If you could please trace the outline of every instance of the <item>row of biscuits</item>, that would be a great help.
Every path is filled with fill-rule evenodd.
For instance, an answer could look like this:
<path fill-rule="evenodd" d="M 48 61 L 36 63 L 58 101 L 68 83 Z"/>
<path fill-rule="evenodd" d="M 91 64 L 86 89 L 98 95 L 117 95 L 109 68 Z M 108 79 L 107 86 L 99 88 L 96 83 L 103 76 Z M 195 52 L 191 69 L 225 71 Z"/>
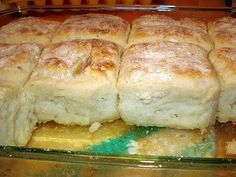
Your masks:
<path fill-rule="evenodd" d="M 62 23 L 33 17 L 22 18 L 12 22 L 0 28 L 0 44 L 1 68 L 0 72 L 1 88 L 0 143 L 6 145 L 25 145 L 29 140 L 37 122 L 45 122 L 53 120 L 58 123 L 68 125 L 76 124 L 83 125 L 89 125 L 95 122 L 101 122 L 112 121 L 120 117 L 128 124 L 147 126 L 151 125 L 185 129 L 204 129 L 214 124 L 220 89 L 217 74 L 214 68 L 208 59 L 208 54 L 214 47 L 211 41 L 216 41 L 222 37 L 212 32 L 208 35 L 207 27 L 203 21 L 186 18 L 177 21 L 167 16 L 153 15 L 141 16 L 133 21 L 131 32 L 129 23 L 119 17 L 106 14 L 82 14 L 84 15 L 71 16 Z M 221 44 L 234 46 L 236 41 L 231 38 L 235 37 L 235 26 L 235 19 L 228 17 L 218 20 L 225 22 L 220 27 L 228 23 L 231 24 L 230 39 Z M 231 102 L 236 99 L 231 95 L 228 112 L 233 116 L 224 119 L 224 121 L 234 120 L 234 107 Z M 209 24 L 214 30 L 216 21 Z M 216 113 L 221 116 L 221 106 Z M 230 87 L 233 82 L 230 75 Z M 236 55 L 232 53 L 232 61 Z M 222 89 L 224 83 L 220 82 Z M 221 95 L 220 100 L 225 98 Z"/>

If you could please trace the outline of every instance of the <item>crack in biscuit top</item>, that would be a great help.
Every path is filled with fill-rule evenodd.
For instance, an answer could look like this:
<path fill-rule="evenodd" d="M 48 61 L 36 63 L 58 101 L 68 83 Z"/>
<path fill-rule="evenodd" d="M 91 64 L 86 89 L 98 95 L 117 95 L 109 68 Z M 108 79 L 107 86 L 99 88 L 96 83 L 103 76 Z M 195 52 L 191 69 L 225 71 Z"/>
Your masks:
<path fill-rule="evenodd" d="M 212 70 L 211 66 L 207 58 L 207 52 L 201 48 L 193 44 L 185 43 L 180 43 L 170 42 L 164 41 L 166 42 L 145 43 L 133 45 L 126 51 L 123 57 L 121 66 L 122 70 L 121 75 L 128 75 L 134 78 L 134 80 L 141 78 L 144 75 L 150 75 L 158 78 L 161 80 L 172 80 L 174 75 L 189 75 L 193 77 L 198 76 L 196 77 L 206 74 L 211 74 Z"/>
<path fill-rule="evenodd" d="M 91 44 L 87 43 L 85 43 L 81 45 L 75 41 L 69 41 L 71 42 L 60 43 L 51 45 L 43 50 L 42 54 L 40 58 L 39 65 L 45 65 L 57 68 L 63 68 L 68 71 L 67 72 L 68 77 L 69 76 L 73 76 L 76 74 L 78 74 L 84 70 L 91 61 L 91 54 L 92 48 Z"/>
<path fill-rule="evenodd" d="M 98 71 L 102 72 L 105 70 L 110 69 L 116 66 L 116 62 L 118 62 L 117 58 L 119 57 L 119 50 L 118 46 L 111 42 L 100 40 L 93 39 L 91 40 L 76 40 L 59 43 L 49 45 L 49 46 L 44 49 L 40 58 L 39 63 L 37 69 L 33 74 L 33 76 L 48 76 L 56 79 L 73 78 L 77 76 L 88 68 Z"/>

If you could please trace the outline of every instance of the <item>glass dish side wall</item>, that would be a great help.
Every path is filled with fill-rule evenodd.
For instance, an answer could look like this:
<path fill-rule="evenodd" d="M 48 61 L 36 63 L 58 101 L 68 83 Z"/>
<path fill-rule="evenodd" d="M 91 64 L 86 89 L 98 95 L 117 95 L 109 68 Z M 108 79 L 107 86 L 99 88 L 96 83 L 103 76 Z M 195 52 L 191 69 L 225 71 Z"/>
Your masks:
<path fill-rule="evenodd" d="M 210 177 L 227 176 L 232 177 L 236 175 L 236 159 L 192 159 L 177 157 L 162 157 L 140 156 L 109 156 L 98 154 L 88 154 L 80 152 L 57 151 L 45 149 L 32 149 L 22 148 L 9 147 L 0 150 L 1 159 L 0 160 L 0 176 L 59 176 L 93 176 L 97 177 L 104 176 L 112 176 L 116 177 L 125 176 L 143 176 L 147 177 L 158 176 L 194 176 L 198 177 L 203 176 Z"/>

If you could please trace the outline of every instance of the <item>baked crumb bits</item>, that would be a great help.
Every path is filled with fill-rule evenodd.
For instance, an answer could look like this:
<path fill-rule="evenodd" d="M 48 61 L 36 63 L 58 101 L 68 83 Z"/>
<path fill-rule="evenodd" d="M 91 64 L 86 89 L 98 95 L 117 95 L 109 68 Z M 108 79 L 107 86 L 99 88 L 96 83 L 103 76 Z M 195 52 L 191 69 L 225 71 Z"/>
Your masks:
<path fill-rule="evenodd" d="M 92 123 L 92 124 L 89 128 L 89 132 L 93 133 L 94 132 L 98 130 L 101 126 L 101 123 L 97 122 L 96 122 Z"/>

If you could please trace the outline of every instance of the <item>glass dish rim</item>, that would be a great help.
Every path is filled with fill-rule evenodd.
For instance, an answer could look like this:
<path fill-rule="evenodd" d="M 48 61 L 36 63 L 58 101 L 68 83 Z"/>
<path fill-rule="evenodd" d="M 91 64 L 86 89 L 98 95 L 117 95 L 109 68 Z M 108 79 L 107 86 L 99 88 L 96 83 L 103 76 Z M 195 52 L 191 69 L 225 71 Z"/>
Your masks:
<path fill-rule="evenodd" d="M 0 146 L 0 157 L 5 158 L 10 158 L 32 160 L 40 160 L 53 161 L 78 164 L 79 163 L 87 163 L 101 165 L 112 164 L 118 166 L 134 167 L 149 168 L 182 168 L 186 169 L 186 167 L 189 169 L 205 169 L 205 165 L 210 169 L 218 169 L 223 168 L 224 170 L 231 169 L 236 167 L 236 158 L 205 158 L 193 157 L 171 156 L 135 155 L 118 155 L 120 154 L 113 155 L 98 153 L 93 153 L 82 151 L 59 150 L 46 148 L 31 148 L 27 147 L 5 146 Z"/>
<path fill-rule="evenodd" d="M 222 168 L 231 170 L 236 168 L 236 158 L 199 158 L 176 156 L 162 156 L 140 155 L 112 155 L 96 153 L 91 153 L 83 151 L 73 151 L 59 150 L 43 148 L 30 148 L 26 147 L 6 146 L 0 146 L 0 158 L 16 159 L 37 160 L 56 161 L 60 162 L 77 163 L 83 163 L 87 162 L 100 165 L 105 164 L 112 164 L 120 166 L 132 167 L 149 168 L 182 168 L 200 168 L 205 169 L 206 164 L 208 168 Z M 10 8 L 0 11 L 0 16 L 8 15 L 16 13 L 20 13 L 24 11 L 51 10 L 109 10 L 134 10 L 157 11 L 179 11 L 183 10 L 206 11 L 223 11 L 231 13 L 235 13 L 236 12 L 234 7 L 216 8 L 206 8 L 188 7 L 168 5 L 158 5 L 144 6 L 140 5 L 130 6 L 109 6 L 105 5 L 99 6 L 90 6 L 86 5 L 78 6 L 73 6 L 69 5 L 65 6 L 38 6 L 30 5 L 26 7 L 14 6 L 11 5 Z"/>
<path fill-rule="evenodd" d="M 26 11 L 40 10 L 44 11 L 45 10 L 79 10 L 77 11 L 86 10 L 105 10 L 109 11 L 116 10 L 121 10 L 125 11 L 134 10 L 139 10 L 163 12 L 174 11 L 188 10 L 191 11 L 223 11 L 228 12 L 233 14 L 236 13 L 236 7 L 203 7 L 185 6 L 165 5 L 134 5 L 126 6 L 121 5 L 117 6 L 107 5 L 81 5 L 77 6 L 71 5 L 56 6 L 50 5 L 41 6 L 33 5 L 22 6 L 14 4 L 11 4 L 1 11 L 0 9 L 0 15 L 8 15 L 8 14 Z"/>

